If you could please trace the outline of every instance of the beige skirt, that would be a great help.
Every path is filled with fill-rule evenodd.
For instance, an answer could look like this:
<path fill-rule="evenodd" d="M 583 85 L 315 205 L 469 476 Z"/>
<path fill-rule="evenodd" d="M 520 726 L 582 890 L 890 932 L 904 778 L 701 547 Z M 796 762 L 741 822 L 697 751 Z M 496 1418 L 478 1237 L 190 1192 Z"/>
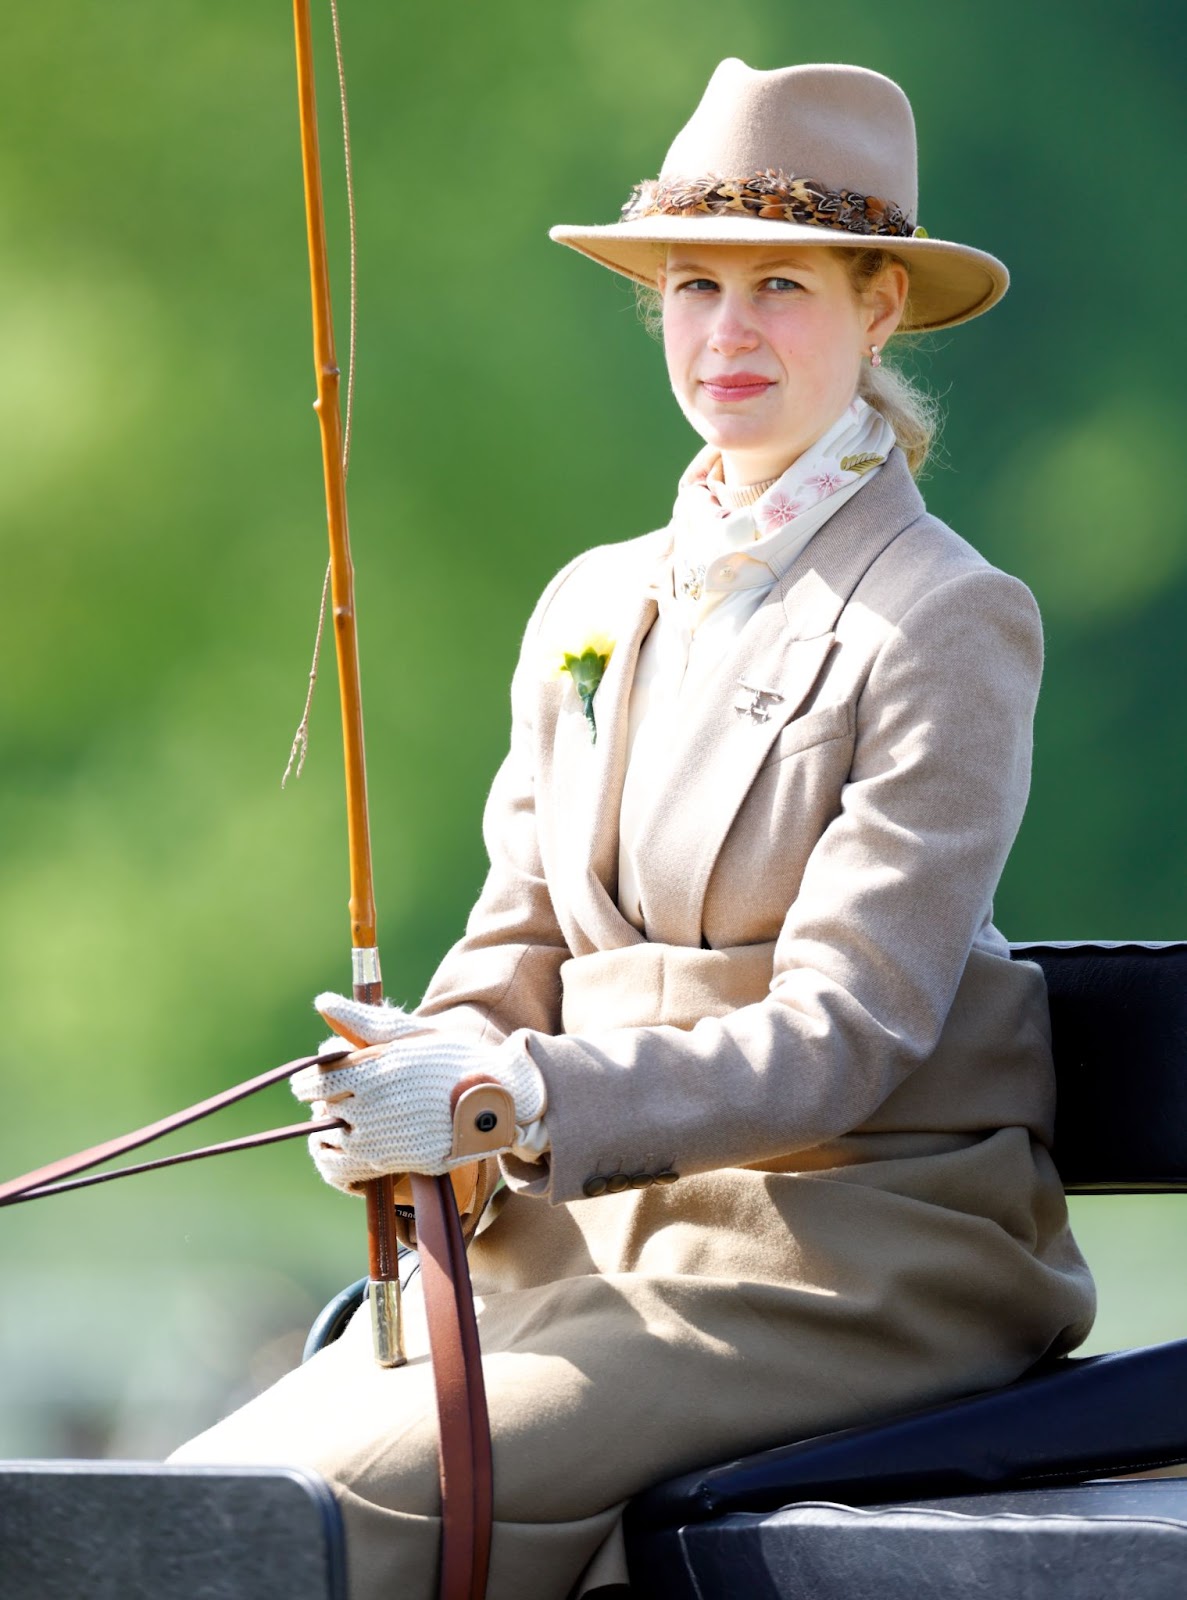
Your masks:
<path fill-rule="evenodd" d="M 1068 1230 L 1062 1192 L 1047 1153 L 1018 1128 L 984 1136 L 867 1136 L 848 1164 L 811 1172 L 734 1169 L 563 1206 L 500 1191 L 470 1249 L 494 1446 L 495 1524 L 488 1600 L 561 1600 L 625 1578 L 620 1516 L 627 1499 L 663 1477 L 743 1453 L 1011 1381 L 1048 1350 L 1069 1348 L 1085 1336 L 1094 1309 L 1091 1279 Z M 370 1359 L 368 1318 L 356 1317 L 339 1341 L 173 1455 L 177 1463 L 289 1463 L 317 1470 L 334 1488 L 346 1521 L 351 1600 L 433 1600 L 439 1532 L 435 1400 L 419 1297 L 407 1300 L 410 1361 L 404 1369 L 380 1370 Z"/>

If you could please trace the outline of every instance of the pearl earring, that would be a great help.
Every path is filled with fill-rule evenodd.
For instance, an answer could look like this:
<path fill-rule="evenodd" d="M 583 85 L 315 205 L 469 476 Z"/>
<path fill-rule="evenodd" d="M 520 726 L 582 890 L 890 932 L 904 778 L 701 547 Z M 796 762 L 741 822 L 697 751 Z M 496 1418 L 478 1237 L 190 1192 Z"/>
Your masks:
<path fill-rule="evenodd" d="M 881 366 L 882 360 L 879 351 L 879 347 L 876 345 L 871 346 L 870 357 L 871 365 L 876 368 Z"/>

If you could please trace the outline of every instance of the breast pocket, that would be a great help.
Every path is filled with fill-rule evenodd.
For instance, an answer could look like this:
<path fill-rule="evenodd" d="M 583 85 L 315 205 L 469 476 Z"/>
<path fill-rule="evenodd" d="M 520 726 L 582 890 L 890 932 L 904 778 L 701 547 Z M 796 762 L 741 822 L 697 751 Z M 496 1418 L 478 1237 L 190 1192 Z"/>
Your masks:
<path fill-rule="evenodd" d="M 813 709 L 791 720 L 780 730 L 741 805 L 721 849 L 706 892 L 702 932 L 712 947 L 777 938 L 799 889 L 806 862 L 822 833 L 837 814 L 853 757 L 854 718 L 852 709 L 845 703 Z"/>
<path fill-rule="evenodd" d="M 789 721 L 779 734 L 762 765 L 763 769 L 776 766 L 790 757 L 829 741 L 846 738 L 853 732 L 852 709 L 848 703 L 840 703 L 810 711 Z"/>

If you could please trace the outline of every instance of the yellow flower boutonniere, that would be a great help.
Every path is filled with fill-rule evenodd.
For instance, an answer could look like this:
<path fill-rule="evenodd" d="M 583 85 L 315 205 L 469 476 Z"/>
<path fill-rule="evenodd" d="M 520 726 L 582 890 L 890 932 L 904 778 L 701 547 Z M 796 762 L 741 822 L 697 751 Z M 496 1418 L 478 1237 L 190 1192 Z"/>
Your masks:
<path fill-rule="evenodd" d="M 580 701 L 591 730 L 591 742 L 596 743 L 597 733 L 593 701 L 614 649 L 614 641 L 599 633 L 589 637 L 577 652 L 564 651 L 555 669 L 557 676 L 569 676 Z"/>

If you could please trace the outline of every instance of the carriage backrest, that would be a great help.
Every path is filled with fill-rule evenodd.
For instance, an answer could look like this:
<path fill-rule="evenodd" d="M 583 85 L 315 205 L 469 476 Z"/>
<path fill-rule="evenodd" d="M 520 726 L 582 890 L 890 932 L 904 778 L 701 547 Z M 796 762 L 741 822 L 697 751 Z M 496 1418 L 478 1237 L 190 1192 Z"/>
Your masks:
<path fill-rule="evenodd" d="M 1066 1187 L 1073 1192 L 1187 1192 L 1187 942 L 1053 942 L 1012 945 L 1013 958 L 1037 961 L 1047 979 L 1058 1095 L 1054 1157 Z"/>

